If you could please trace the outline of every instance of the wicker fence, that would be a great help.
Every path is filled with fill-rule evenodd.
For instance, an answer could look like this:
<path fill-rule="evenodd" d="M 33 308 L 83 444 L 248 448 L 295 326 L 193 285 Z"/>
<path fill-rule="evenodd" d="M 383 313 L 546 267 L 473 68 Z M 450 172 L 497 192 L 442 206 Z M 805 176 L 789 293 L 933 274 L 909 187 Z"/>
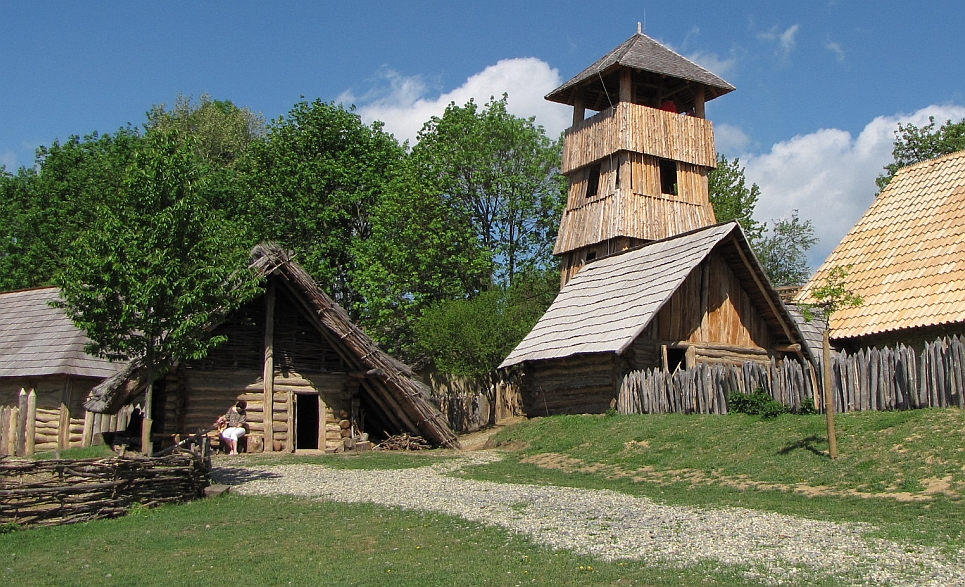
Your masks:
<path fill-rule="evenodd" d="M 851 355 L 844 352 L 832 356 L 832 386 L 836 411 L 898 410 L 934 407 L 965 407 L 965 345 L 958 336 L 942 338 L 927 344 L 921 352 L 900 344 L 896 348 L 864 349 Z M 632 372 L 625 377 L 618 397 L 618 410 L 622 413 L 727 413 L 727 399 L 732 392 L 750 393 L 760 388 L 785 405 L 797 409 L 805 399 L 812 399 L 820 407 L 821 373 L 797 362 L 791 360 L 766 364 L 749 362 L 742 365 L 700 364 L 691 369 L 668 373 L 656 369 Z"/>
<path fill-rule="evenodd" d="M 164 457 L 146 458 L 115 458 L 72 460 L 30 460 L 0 457 L 0 524 L 12 523 L 27 527 L 57 525 L 124 515 L 135 503 L 150 507 L 161 504 L 186 502 L 203 496 L 204 488 L 210 484 L 208 468 L 201 457 L 184 453 Z"/>

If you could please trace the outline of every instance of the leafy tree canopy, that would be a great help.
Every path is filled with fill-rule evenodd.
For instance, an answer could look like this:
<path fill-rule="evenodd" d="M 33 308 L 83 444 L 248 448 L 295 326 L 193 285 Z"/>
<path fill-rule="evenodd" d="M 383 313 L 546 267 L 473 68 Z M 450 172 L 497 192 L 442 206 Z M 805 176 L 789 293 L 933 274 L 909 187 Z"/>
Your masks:
<path fill-rule="evenodd" d="M 194 146 L 201 159 L 209 164 L 226 165 L 235 162 L 253 142 L 263 137 L 266 129 L 265 119 L 260 113 L 256 114 L 247 108 L 240 108 L 228 100 L 213 100 L 209 94 L 202 94 L 198 103 L 194 103 L 190 97 L 179 94 L 174 105 L 170 110 L 163 104 L 153 106 L 147 114 L 147 129 L 163 131 L 178 130 L 181 137 L 192 137 Z"/>
<path fill-rule="evenodd" d="M 415 329 L 417 350 L 434 360 L 436 367 L 448 373 L 469 376 L 483 376 L 494 371 L 499 364 L 533 327 L 559 291 L 559 274 L 555 269 L 520 273 L 515 283 L 508 287 L 498 286 L 470 299 L 451 300 L 443 301 L 431 307 L 418 319 Z"/>
<path fill-rule="evenodd" d="M 471 100 L 463 106 L 450 104 L 441 118 L 433 117 L 421 130 L 418 143 L 412 150 L 413 163 L 428 188 L 437 192 L 448 211 L 457 222 L 468 225 L 485 250 L 490 252 L 490 281 L 511 284 L 516 273 L 529 268 L 544 268 L 553 264 L 552 248 L 565 200 L 565 178 L 560 174 L 562 142 L 551 140 L 533 120 L 516 117 L 507 111 L 508 96 L 504 95 L 499 101 L 494 99 L 481 108 Z"/>
<path fill-rule="evenodd" d="M 738 157 L 729 161 L 724 155 L 718 154 L 717 167 L 710 172 L 708 178 L 710 199 L 718 222 L 737 220 L 750 241 L 754 242 L 761 238 L 766 226 L 753 219 L 754 210 L 760 196 L 759 186 L 755 183 L 747 186 L 743 168 Z"/>
<path fill-rule="evenodd" d="M 245 217 L 253 241 L 277 241 L 295 251 L 299 262 L 354 318 L 358 317 L 361 299 L 352 280 L 358 267 L 357 247 L 372 235 L 372 212 L 405 155 L 403 147 L 377 123 L 367 127 L 352 110 L 318 100 L 296 104 L 287 116 L 270 123 L 264 140 L 253 142 L 240 166 L 238 216 Z"/>
<path fill-rule="evenodd" d="M 481 108 L 471 101 L 464 106 L 449 105 L 442 117 L 433 118 L 422 129 L 418 142 L 374 210 L 372 238 L 361 242 L 357 284 L 366 300 L 362 323 L 389 350 L 412 358 L 415 326 L 425 309 L 444 302 L 475 307 L 500 297 L 493 293 L 477 303 L 470 300 L 490 289 L 511 287 L 522 276 L 556 267 L 551 249 L 564 203 L 565 180 L 559 172 L 561 142 L 550 140 L 532 119 L 521 119 L 506 112 L 506 96 Z"/>
<path fill-rule="evenodd" d="M 94 222 L 73 242 L 72 253 L 56 281 L 62 292 L 62 307 L 77 326 L 85 330 L 92 341 L 88 351 L 115 361 L 146 357 L 149 365 L 161 367 L 173 361 L 204 356 L 210 347 L 220 341 L 204 337 L 204 331 L 219 313 L 230 311 L 257 293 L 257 283 L 247 269 L 248 250 L 235 227 L 206 204 L 204 176 L 190 141 L 176 131 L 152 132 L 137 149 L 131 164 L 125 171 L 116 201 L 97 204 Z"/>
<path fill-rule="evenodd" d="M 112 135 L 94 133 L 84 137 L 72 136 L 63 143 L 55 141 L 51 146 L 38 148 L 34 167 L 20 169 L 14 174 L 0 171 L 0 210 L 3 220 L 0 224 L 0 291 L 50 285 L 70 254 L 72 241 L 85 232 L 97 216 L 99 206 L 111 207 L 120 205 L 124 174 L 142 140 L 140 133 L 130 128 L 122 128 Z"/>
<path fill-rule="evenodd" d="M 807 263 L 807 251 L 818 242 L 810 220 L 801 221 L 798 215 L 798 211 L 794 209 L 789 218 L 772 220 L 770 231 L 764 234 L 754 247 L 755 252 L 770 280 L 776 286 L 801 285 L 807 281 L 811 273 Z"/>
<path fill-rule="evenodd" d="M 935 117 L 929 117 L 929 123 L 919 128 L 912 124 L 903 125 L 899 123 L 898 128 L 895 132 L 896 138 L 893 151 L 894 161 L 884 168 L 886 172 L 876 179 L 879 192 L 885 188 L 898 170 L 903 167 L 959 151 L 965 150 L 965 119 L 955 123 L 950 120 L 936 128 Z"/>

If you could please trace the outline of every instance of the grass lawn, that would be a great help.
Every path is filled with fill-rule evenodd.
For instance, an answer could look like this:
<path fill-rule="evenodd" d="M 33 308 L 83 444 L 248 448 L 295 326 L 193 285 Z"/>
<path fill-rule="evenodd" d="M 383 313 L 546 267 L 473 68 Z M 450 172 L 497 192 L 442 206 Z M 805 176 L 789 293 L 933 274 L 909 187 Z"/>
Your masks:
<path fill-rule="evenodd" d="M 959 410 L 922 410 L 907 412 L 838 415 L 840 458 L 828 460 L 823 416 L 783 416 L 769 421 L 750 416 L 566 416 L 534 419 L 503 429 L 491 439 L 506 451 L 504 461 L 470 468 L 460 474 L 486 480 L 609 489 L 649 497 L 663 503 L 709 507 L 738 506 L 833 521 L 874 523 L 881 537 L 959 552 L 965 547 L 965 412 Z M 659 568 L 633 561 L 607 562 L 567 552 L 553 552 L 502 529 L 486 527 L 457 518 L 360 504 L 339 504 L 280 497 L 230 496 L 152 510 L 136 509 L 127 518 L 0 534 L 0 583 L 25 587 L 36 585 L 420 585 L 753 585 L 740 568 L 707 565 L 684 569 Z M 334 467 L 393 469 L 419 466 L 455 456 L 454 450 L 422 453 L 300 456 L 251 455 L 219 459 L 216 464 L 322 463 Z"/>
<path fill-rule="evenodd" d="M 738 506 L 827 520 L 868 522 L 878 526 L 882 537 L 957 550 L 965 547 L 965 410 L 929 410 L 837 414 L 839 459 L 829 460 L 824 415 L 785 415 L 772 419 L 736 414 L 724 416 L 670 415 L 563 416 L 528 420 L 499 432 L 491 441 L 498 446 L 516 449 L 502 462 L 474 468 L 466 474 L 481 479 L 610 489 L 650 497 L 665 503 L 711 507 Z"/>
<path fill-rule="evenodd" d="M 152 510 L 137 510 L 125 518 L 54 528 L 43 528 L 0 535 L 0 583 L 19 587 L 81 585 L 88 586 L 273 586 L 340 585 L 379 586 L 528 585 L 580 586 L 609 585 L 744 585 L 740 569 L 719 569 L 709 566 L 682 570 L 657 568 L 634 562 L 602 562 L 591 557 L 551 551 L 504 531 L 445 516 L 404 511 L 363 504 L 350 505 L 285 498 L 227 496 L 179 506 L 167 506 Z"/>

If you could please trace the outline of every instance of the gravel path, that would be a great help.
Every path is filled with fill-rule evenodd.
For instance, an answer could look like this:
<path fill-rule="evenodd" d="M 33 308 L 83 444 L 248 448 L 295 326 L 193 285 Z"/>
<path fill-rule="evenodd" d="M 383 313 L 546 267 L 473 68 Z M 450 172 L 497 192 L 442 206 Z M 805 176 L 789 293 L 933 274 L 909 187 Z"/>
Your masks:
<path fill-rule="evenodd" d="M 814 574 L 836 576 L 845 584 L 932 585 L 965 585 L 965 551 L 950 559 L 933 549 L 864 537 L 868 526 L 861 524 L 838 524 L 738 508 L 712 509 L 660 505 L 648 499 L 605 490 L 591 490 L 480 481 L 448 476 L 466 466 L 499 460 L 499 453 L 477 452 L 417 469 L 367 471 L 334 469 L 319 465 L 215 468 L 214 477 L 219 482 L 234 485 L 233 492 L 249 495 L 285 494 L 346 502 L 367 502 L 406 509 L 438 512 L 485 524 L 502 526 L 546 546 L 597 556 L 604 560 L 631 559 L 681 567 L 701 561 L 715 561 L 728 565 L 751 565 L 748 577 L 776 584 L 789 580 L 804 582 Z"/>

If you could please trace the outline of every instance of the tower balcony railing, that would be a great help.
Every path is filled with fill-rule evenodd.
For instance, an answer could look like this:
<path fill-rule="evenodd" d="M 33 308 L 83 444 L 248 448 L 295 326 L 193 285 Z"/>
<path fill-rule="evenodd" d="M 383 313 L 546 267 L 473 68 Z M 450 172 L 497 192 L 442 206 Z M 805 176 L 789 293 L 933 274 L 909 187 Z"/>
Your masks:
<path fill-rule="evenodd" d="M 709 167 L 716 167 L 716 154 L 712 123 L 706 119 L 679 114 L 628 102 L 622 102 L 578 123 L 566 131 L 562 167 L 564 175 L 619 151 L 629 151 Z"/>

